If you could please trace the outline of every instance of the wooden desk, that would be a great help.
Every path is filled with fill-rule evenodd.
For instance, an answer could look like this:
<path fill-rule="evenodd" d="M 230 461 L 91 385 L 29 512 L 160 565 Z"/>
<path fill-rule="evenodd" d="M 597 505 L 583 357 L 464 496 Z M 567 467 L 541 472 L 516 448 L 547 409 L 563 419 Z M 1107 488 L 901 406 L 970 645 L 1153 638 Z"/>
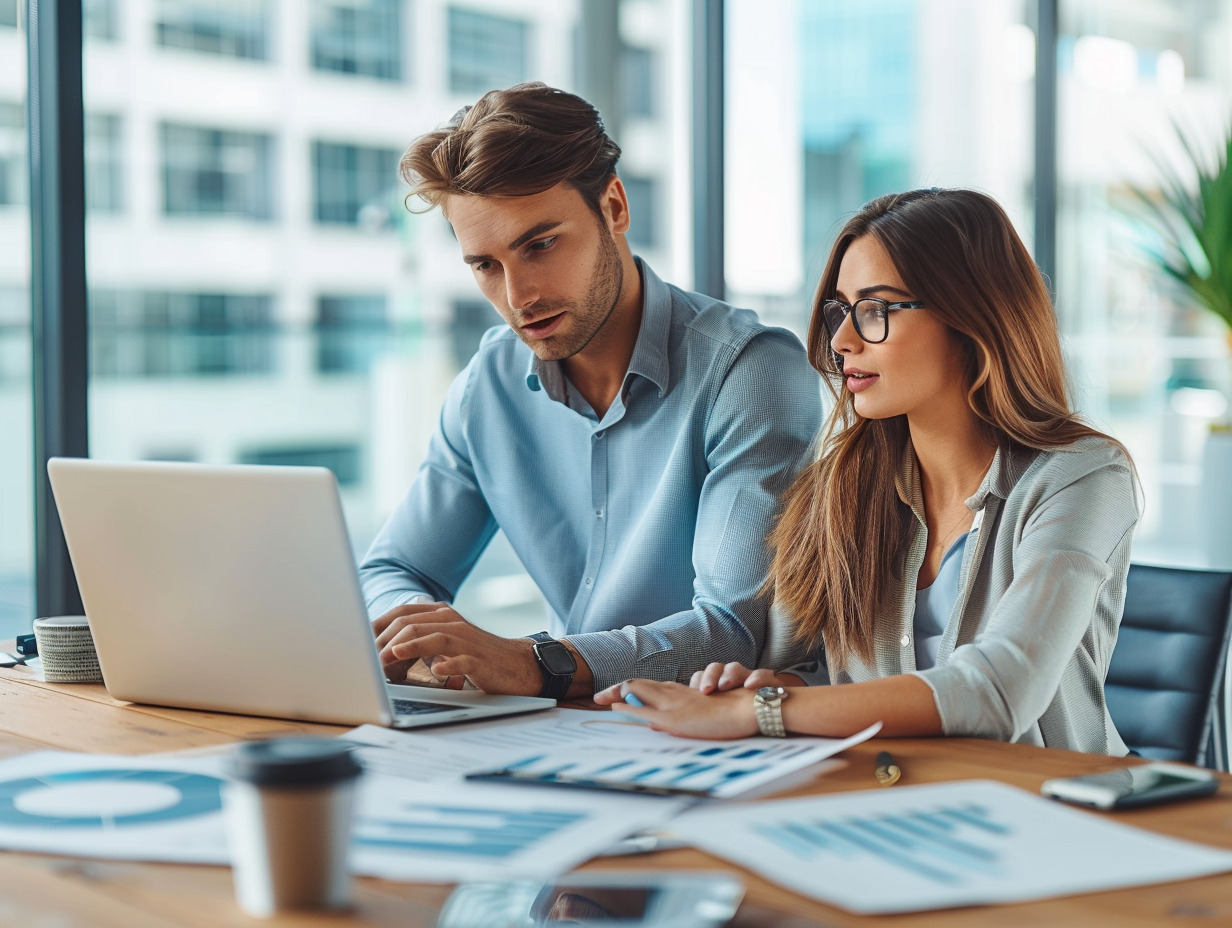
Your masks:
<path fill-rule="evenodd" d="M 8 852 L 0 853 L 0 924 L 111 926 L 118 928 L 249 926 L 258 924 L 235 907 L 229 868 L 117 862 Z M 119 754 L 137 754 L 221 745 L 241 740 L 297 733 L 332 735 L 345 730 L 339 727 L 124 704 L 111 699 L 101 685 L 47 685 L 29 668 L 0 669 L 0 757 L 48 748 Z M 1232 874 L 1182 882 L 1033 903 L 882 917 L 856 916 L 785 891 L 749 873 L 742 873 L 749 891 L 736 924 L 780 928 L 815 926 L 1023 926 L 1187 926 L 1232 924 Z M 847 765 L 786 796 L 872 788 L 875 753 L 888 744 L 904 771 L 903 784 L 982 778 L 995 779 L 1035 791 L 1044 779 L 1111 769 L 1123 763 L 1110 758 L 969 739 L 914 739 L 865 743 L 843 754 Z M 356 883 L 356 911 L 344 916 L 285 916 L 265 922 L 275 926 L 341 924 L 431 928 L 450 888 L 361 878 Z M 1118 820 L 1183 838 L 1232 849 L 1232 777 L 1226 777 L 1222 792 L 1211 799 L 1116 814 Z M 735 869 L 729 864 L 692 849 L 591 862 L 585 869 Z"/>

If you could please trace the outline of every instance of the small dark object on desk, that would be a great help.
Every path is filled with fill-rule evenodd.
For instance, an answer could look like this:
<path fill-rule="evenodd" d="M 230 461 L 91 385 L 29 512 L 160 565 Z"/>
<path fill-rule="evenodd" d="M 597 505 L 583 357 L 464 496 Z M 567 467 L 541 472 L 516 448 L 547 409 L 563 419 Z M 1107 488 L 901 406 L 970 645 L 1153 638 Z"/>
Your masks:
<path fill-rule="evenodd" d="M 902 773 L 901 769 L 896 763 L 889 752 L 883 751 L 877 755 L 874 776 L 882 786 L 893 786 L 901 777 Z"/>
<path fill-rule="evenodd" d="M 28 658 L 38 655 L 38 650 L 35 634 L 31 634 L 17 635 L 15 649 L 17 653 Z"/>

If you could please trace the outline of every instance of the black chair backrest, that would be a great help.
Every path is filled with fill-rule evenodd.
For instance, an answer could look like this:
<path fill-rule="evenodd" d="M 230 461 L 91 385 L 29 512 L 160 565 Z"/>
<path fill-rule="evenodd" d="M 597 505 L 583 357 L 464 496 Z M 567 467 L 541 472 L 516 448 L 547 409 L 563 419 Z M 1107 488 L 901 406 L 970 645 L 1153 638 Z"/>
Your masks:
<path fill-rule="evenodd" d="M 1222 731 L 1212 743 L 1210 737 L 1220 716 L 1217 706 L 1222 688 L 1232 608 L 1232 572 L 1130 565 L 1125 607 L 1105 686 L 1109 714 L 1127 745 L 1145 757 L 1224 767 Z"/>

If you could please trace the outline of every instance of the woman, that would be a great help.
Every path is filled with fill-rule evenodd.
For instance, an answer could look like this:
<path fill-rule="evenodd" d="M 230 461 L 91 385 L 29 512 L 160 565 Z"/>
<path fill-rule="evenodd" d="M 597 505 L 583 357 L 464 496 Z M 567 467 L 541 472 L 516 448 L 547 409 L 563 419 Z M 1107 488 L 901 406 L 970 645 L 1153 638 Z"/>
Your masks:
<path fill-rule="evenodd" d="M 771 537 L 773 590 L 778 608 L 795 618 L 795 640 L 813 651 L 814 662 L 784 672 L 715 663 L 693 676 L 692 687 L 634 679 L 595 696 L 676 735 L 719 738 L 788 732 L 845 737 L 879 720 L 888 736 L 976 736 L 1118 755 L 1128 752 L 1106 711 L 1102 687 L 1120 619 L 1138 503 L 1134 469 L 1122 445 L 1081 422 L 1069 407 L 1056 321 L 1044 282 L 1004 211 L 991 198 L 972 191 L 931 189 L 887 196 L 871 201 L 840 233 L 817 291 L 809 334 L 809 356 L 837 397 L 823 436 L 821 457 L 797 478 Z"/>

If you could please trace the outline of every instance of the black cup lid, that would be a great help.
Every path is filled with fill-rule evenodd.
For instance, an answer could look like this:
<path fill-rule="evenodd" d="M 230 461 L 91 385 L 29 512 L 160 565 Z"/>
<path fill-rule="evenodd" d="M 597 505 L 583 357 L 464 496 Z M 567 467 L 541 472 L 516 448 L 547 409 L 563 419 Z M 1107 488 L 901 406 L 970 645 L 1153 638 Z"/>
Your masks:
<path fill-rule="evenodd" d="M 336 739 L 301 737 L 290 737 L 241 744 L 230 756 L 227 772 L 233 778 L 260 786 L 296 787 L 325 785 L 353 778 L 362 773 L 362 767 L 352 754 L 353 746 Z"/>

